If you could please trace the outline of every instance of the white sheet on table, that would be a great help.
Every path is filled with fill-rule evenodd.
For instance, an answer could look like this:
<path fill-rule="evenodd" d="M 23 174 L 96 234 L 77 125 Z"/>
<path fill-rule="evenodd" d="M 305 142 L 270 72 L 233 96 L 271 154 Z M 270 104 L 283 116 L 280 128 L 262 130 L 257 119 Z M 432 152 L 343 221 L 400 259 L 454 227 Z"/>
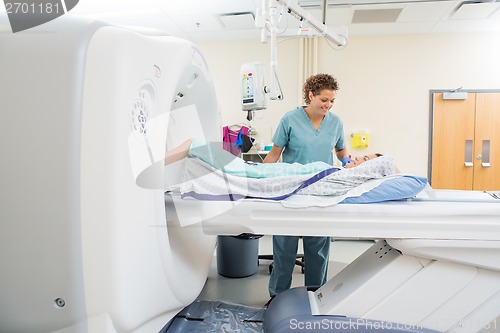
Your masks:
<path fill-rule="evenodd" d="M 214 168 L 201 160 L 191 158 L 187 159 L 182 182 L 180 186 L 181 195 L 193 192 L 200 195 L 211 196 L 232 196 L 238 198 L 249 197 L 270 199 L 290 195 L 313 175 L 302 175 L 268 178 L 250 178 L 235 176 Z M 341 170 L 333 173 L 310 185 L 298 191 L 301 196 L 296 198 L 289 198 L 281 203 L 290 207 L 298 205 L 298 201 L 306 195 L 325 196 L 325 198 L 309 199 L 310 200 L 317 200 L 315 205 L 331 205 L 339 202 L 349 195 L 359 195 L 379 185 L 385 176 L 394 174 L 394 162 L 389 156 L 383 156 L 364 163 L 355 168 Z"/>

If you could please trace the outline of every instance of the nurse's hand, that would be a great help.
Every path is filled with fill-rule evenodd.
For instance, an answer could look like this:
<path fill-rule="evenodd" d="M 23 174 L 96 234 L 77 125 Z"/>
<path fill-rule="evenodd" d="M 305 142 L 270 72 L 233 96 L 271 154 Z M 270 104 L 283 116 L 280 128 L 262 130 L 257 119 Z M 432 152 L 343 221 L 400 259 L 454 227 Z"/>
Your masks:
<path fill-rule="evenodd" d="M 348 157 L 343 157 L 345 158 L 342 158 L 341 162 L 343 167 L 347 166 L 345 165 L 351 162 L 353 161 Z"/>

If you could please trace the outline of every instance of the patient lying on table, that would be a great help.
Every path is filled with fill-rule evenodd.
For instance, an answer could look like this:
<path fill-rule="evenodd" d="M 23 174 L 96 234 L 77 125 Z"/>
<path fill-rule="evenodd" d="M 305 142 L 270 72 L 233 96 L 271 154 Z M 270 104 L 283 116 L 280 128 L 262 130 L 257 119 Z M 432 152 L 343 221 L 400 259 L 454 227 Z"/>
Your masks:
<path fill-rule="evenodd" d="M 190 139 L 166 154 L 165 164 L 169 164 L 187 157 L 197 158 L 217 169 L 221 170 L 228 174 L 236 176 L 251 178 L 266 178 L 295 175 L 312 174 L 331 168 L 332 166 L 323 162 L 315 162 L 304 165 L 297 163 L 290 164 L 288 163 L 280 163 L 266 164 L 248 163 L 223 149 L 221 143 L 216 142 L 207 144 L 198 140 Z"/>
<path fill-rule="evenodd" d="M 190 139 L 174 149 L 167 152 L 165 161 L 165 165 L 178 161 L 186 157 L 198 158 L 214 167 L 232 175 L 251 178 L 268 178 L 282 176 L 300 175 L 317 173 L 332 168 L 332 166 L 326 163 L 318 161 L 306 164 L 294 163 L 280 163 L 266 164 L 246 162 L 242 159 L 231 154 L 222 148 L 219 143 L 215 143 L 207 144 L 195 139 Z M 353 168 L 367 161 L 382 156 L 382 154 L 377 153 L 362 156 L 354 157 L 350 163 L 346 164 L 345 168 Z M 394 171 L 388 170 L 388 174 L 399 173 L 395 166 Z M 336 167 L 337 171 L 342 168 Z"/>
<path fill-rule="evenodd" d="M 292 195 L 312 196 L 328 196 L 330 204 L 339 202 L 352 194 L 358 196 L 380 185 L 383 180 L 399 177 L 392 158 L 388 156 L 370 155 L 353 159 L 352 164 L 345 168 L 337 168 L 322 162 L 316 162 L 304 165 L 296 163 L 292 164 L 282 163 L 258 164 L 249 164 L 222 149 L 221 144 L 206 144 L 190 140 L 167 154 L 166 164 L 188 157 L 193 157 L 185 159 L 185 169 L 182 182 L 178 186 L 182 195 L 205 200 L 236 200 L 244 198 L 253 198 L 269 200 L 289 200 Z M 426 179 L 421 179 L 418 183 L 424 187 Z"/>

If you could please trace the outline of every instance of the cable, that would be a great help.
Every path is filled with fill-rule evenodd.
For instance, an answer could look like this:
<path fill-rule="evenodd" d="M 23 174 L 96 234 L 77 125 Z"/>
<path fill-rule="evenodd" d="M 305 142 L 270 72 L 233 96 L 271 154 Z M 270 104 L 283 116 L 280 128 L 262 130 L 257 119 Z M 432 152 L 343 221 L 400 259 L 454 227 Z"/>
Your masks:
<path fill-rule="evenodd" d="M 273 70 L 274 78 L 276 81 L 278 88 L 279 93 L 276 98 L 275 100 L 283 100 L 284 98 L 283 92 L 279 80 L 277 73 L 277 71 L 276 67 L 273 67 Z"/>

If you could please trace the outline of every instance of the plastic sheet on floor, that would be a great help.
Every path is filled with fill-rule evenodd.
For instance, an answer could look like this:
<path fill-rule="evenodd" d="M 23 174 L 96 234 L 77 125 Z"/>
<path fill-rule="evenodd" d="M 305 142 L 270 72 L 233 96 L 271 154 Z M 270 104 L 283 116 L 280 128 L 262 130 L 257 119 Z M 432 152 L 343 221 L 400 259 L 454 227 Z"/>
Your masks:
<path fill-rule="evenodd" d="M 185 308 L 174 317 L 160 333 L 184 333 L 205 332 L 228 333 L 263 333 L 262 323 L 265 309 L 214 301 L 197 300 Z"/>

